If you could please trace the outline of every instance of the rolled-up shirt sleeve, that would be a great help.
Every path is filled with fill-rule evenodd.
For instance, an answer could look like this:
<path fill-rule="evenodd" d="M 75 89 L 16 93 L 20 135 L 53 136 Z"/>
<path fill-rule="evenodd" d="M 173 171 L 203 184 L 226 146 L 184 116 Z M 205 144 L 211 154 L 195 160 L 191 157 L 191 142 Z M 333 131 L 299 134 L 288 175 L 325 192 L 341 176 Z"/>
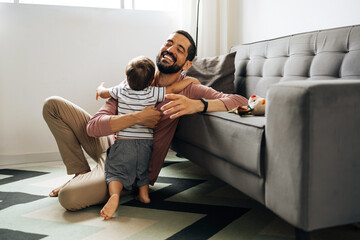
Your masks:
<path fill-rule="evenodd" d="M 87 132 L 88 135 L 92 137 L 99 137 L 112 135 L 115 134 L 111 131 L 110 124 L 110 119 L 112 115 L 117 115 L 117 102 L 115 99 L 111 98 L 106 101 L 106 102 L 99 110 L 89 121 L 86 128 Z"/>

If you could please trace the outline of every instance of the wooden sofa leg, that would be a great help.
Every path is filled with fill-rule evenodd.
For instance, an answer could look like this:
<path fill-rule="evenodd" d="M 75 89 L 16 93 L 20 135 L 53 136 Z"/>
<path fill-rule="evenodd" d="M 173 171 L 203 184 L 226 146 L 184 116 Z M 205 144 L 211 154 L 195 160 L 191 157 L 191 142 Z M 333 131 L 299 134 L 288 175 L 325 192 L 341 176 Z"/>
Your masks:
<path fill-rule="evenodd" d="M 295 228 L 295 240 L 310 240 L 310 232 L 308 232 L 298 228 Z"/>

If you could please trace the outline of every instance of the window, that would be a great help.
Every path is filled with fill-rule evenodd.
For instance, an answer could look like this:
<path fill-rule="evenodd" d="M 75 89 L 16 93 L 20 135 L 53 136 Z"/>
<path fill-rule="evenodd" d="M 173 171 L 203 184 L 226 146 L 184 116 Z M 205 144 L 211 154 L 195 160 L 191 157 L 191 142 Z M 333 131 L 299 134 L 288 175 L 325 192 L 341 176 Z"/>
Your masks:
<path fill-rule="evenodd" d="M 176 11 L 177 5 L 177 1 L 175 0 L 134 0 L 134 9 L 143 10 L 152 10 L 171 11 Z"/>
<path fill-rule="evenodd" d="M 89 7 L 106 8 L 120 8 L 120 1 L 118 0 L 102 0 L 104 1 L 98 0 L 19 0 L 19 3 L 30 4 L 52 5 L 71 6 Z"/>
<path fill-rule="evenodd" d="M 36 4 L 47 5 L 70 6 L 84 7 L 107 8 L 128 9 L 141 10 L 166 11 L 175 11 L 178 5 L 178 1 L 182 1 L 180 0 L 120 0 L 0 0 L 0 2 L 14 3 L 25 4 Z"/>

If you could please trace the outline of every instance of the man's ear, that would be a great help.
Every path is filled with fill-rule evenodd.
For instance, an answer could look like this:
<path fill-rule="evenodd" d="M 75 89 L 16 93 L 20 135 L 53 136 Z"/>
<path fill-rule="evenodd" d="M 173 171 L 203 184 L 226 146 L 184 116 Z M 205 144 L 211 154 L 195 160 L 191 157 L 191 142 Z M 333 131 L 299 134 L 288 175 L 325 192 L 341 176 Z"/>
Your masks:
<path fill-rule="evenodd" d="M 183 67 L 182 68 L 183 71 L 185 71 L 189 69 L 192 65 L 192 62 L 188 60 L 187 59 Z"/>

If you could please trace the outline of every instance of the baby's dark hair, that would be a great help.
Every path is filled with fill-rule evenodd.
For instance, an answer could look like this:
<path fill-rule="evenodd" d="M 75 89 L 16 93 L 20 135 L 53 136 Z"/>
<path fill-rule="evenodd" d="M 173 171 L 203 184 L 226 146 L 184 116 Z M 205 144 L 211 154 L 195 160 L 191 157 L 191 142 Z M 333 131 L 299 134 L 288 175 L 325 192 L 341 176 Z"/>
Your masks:
<path fill-rule="evenodd" d="M 126 68 L 126 73 L 128 85 L 129 85 L 131 89 L 136 90 L 142 90 L 149 86 L 153 80 L 154 79 L 155 69 L 155 65 L 152 60 L 146 57 L 142 56 L 133 59 L 129 62 Z"/>

